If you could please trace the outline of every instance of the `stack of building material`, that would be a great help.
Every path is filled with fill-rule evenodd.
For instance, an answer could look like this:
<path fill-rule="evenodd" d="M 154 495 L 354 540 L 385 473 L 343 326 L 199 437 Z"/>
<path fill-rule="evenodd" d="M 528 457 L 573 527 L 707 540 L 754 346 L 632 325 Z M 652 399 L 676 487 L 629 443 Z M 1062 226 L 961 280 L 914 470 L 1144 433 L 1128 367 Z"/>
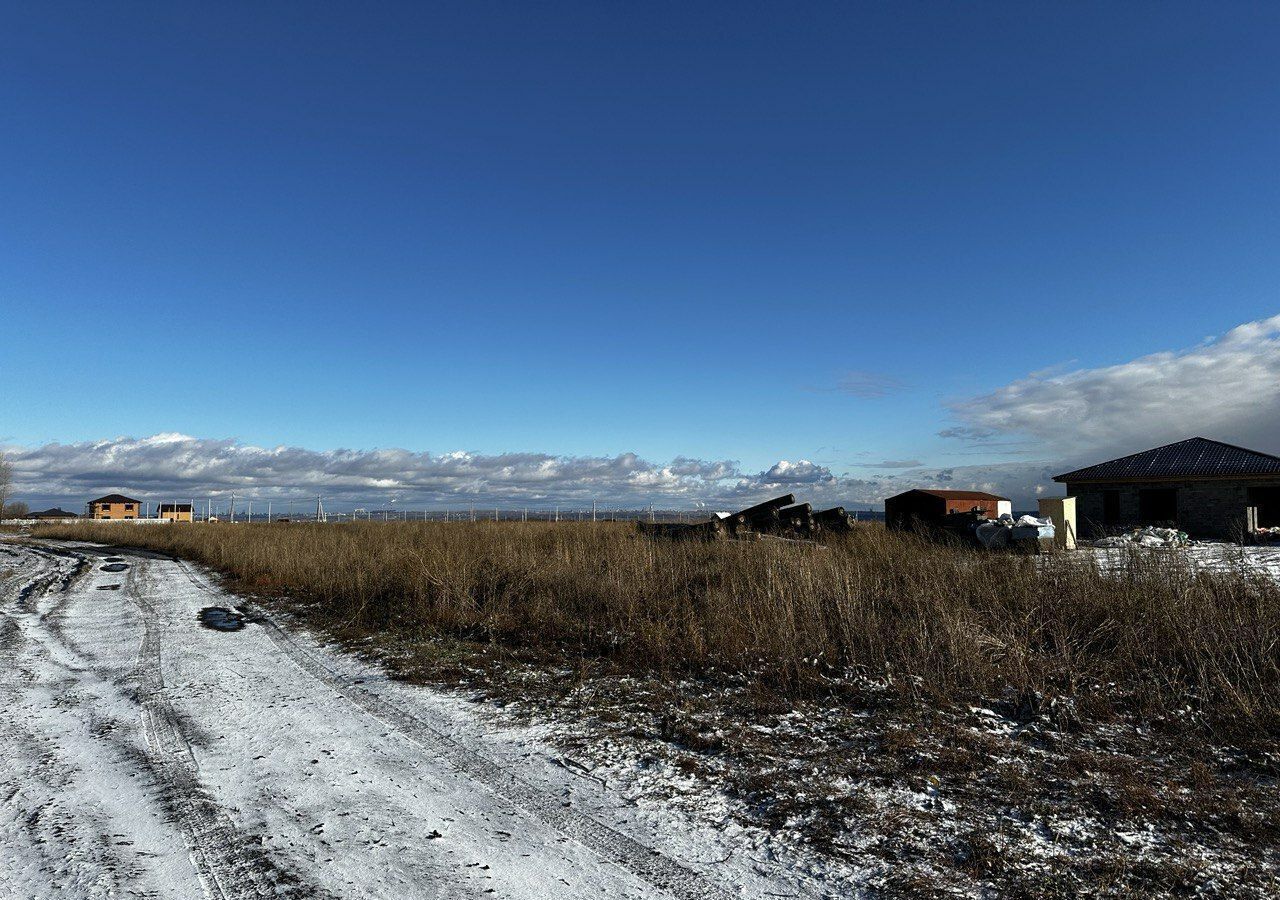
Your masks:
<path fill-rule="evenodd" d="M 797 503 L 793 494 L 787 494 L 734 513 L 717 513 L 705 521 L 687 524 L 637 522 L 639 532 L 650 536 L 692 540 L 757 539 L 762 536 L 807 540 L 823 534 L 847 533 L 854 528 L 854 520 L 842 506 L 815 512 L 809 502 Z"/>
<path fill-rule="evenodd" d="M 829 509 L 814 513 L 814 523 L 825 533 L 846 533 L 854 530 L 856 519 L 848 513 L 844 507 L 834 507 Z"/>

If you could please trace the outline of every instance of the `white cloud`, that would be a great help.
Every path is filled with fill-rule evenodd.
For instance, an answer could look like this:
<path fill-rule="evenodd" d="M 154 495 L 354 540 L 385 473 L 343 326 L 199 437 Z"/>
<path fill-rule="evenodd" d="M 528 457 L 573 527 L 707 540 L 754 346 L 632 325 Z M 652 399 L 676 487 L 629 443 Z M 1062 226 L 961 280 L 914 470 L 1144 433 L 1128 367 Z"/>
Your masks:
<path fill-rule="evenodd" d="M 384 505 L 394 499 L 399 507 L 419 508 L 469 504 L 541 507 L 592 503 L 637 508 L 648 506 L 736 508 L 789 492 L 820 506 L 877 504 L 886 497 L 912 487 L 944 487 L 1019 491 L 1014 497 L 1033 497 L 1035 480 L 1045 478 L 1044 468 L 964 466 L 863 479 L 833 473 L 828 467 L 806 460 L 781 460 L 761 472 L 744 472 L 736 461 L 678 457 L 666 463 L 652 463 L 631 452 L 609 457 L 561 456 L 542 453 L 481 454 L 462 451 L 437 454 L 388 449 L 318 451 L 288 446 L 262 447 L 233 441 L 166 434 L 137 439 L 126 437 L 95 441 L 6 448 L 13 467 L 18 498 L 40 503 L 62 503 L 72 508 L 98 494 L 117 491 L 152 500 L 220 498 L 303 499 L 321 495 L 335 508 Z"/>
<path fill-rule="evenodd" d="M 1043 455 L 1066 463 L 1099 460 L 1198 435 L 1274 452 L 1280 447 L 1280 321 L 1279 315 L 1242 325 L 1189 349 L 1156 353 L 1120 365 L 1028 376 L 989 393 L 951 405 L 958 424 L 940 434 L 982 444 L 1004 437 L 1030 436 L 1043 448 Z"/>
<path fill-rule="evenodd" d="M 802 485 L 829 483 L 835 480 L 829 468 L 804 460 L 793 463 L 783 459 L 757 477 L 762 483 L 781 485 L 789 484 Z"/>
<path fill-rule="evenodd" d="M 126 437 L 95 441 L 8 448 L 18 491 L 29 497 L 83 499 L 113 489 L 151 497 L 225 497 L 230 493 L 268 497 L 322 495 L 335 502 L 377 504 L 394 500 L 425 505 L 472 502 L 534 505 L 598 501 L 614 504 L 684 506 L 702 502 L 761 497 L 789 489 L 793 485 L 825 485 L 832 496 L 847 488 L 850 501 L 875 492 L 872 485 L 834 478 L 828 470 L 808 462 L 781 462 L 760 474 L 743 473 L 735 461 L 677 458 L 666 464 L 651 463 L 630 452 L 611 457 L 563 456 L 541 453 L 480 454 L 462 451 L 436 454 L 390 449 L 317 451 L 287 446 L 268 447 L 174 434 L 161 434 L 137 439 Z"/>
<path fill-rule="evenodd" d="M 437 454 L 388 449 L 318 451 L 286 446 L 267 447 L 167 433 L 145 437 L 9 448 L 20 498 L 74 503 L 114 489 L 156 498 L 224 496 L 293 497 L 322 495 L 339 504 L 380 504 L 391 500 L 423 506 L 470 503 L 541 506 L 599 502 L 633 507 L 713 505 L 726 509 L 790 491 L 817 504 L 873 504 L 908 487 L 947 487 L 992 490 L 1028 507 L 1047 488 L 1056 493 L 1049 476 L 1072 467 L 1199 434 L 1274 452 L 1280 444 L 1280 315 L 1243 325 L 1190 349 L 1157 353 L 1121 365 L 1028 376 L 985 395 L 952 404 L 956 423 L 940 432 L 984 451 L 1029 454 L 1041 461 L 913 469 L 903 474 L 854 479 L 808 460 L 781 460 L 760 473 L 744 472 L 735 461 L 677 457 L 667 462 L 650 462 L 630 452 L 610 457 L 568 456 L 534 452 L 487 455 L 461 451 Z M 884 461 L 878 468 L 906 467 L 918 460 Z"/>

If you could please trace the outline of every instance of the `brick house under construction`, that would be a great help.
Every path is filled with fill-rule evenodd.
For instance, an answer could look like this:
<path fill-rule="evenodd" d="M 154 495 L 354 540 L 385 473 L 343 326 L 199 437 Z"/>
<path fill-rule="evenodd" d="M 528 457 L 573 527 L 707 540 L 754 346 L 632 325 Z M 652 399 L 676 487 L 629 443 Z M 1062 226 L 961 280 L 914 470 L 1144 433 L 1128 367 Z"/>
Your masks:
<path fill-rule="evenodd" d="M 173 522 L 193 522 L 193 507 L 191 502 L 186 503 L 160 503 L 157 507 L 156 518 Z"/>
<path fill-rule="evenodd" d="M 1196 537 L 1240 538 L 1258 527 L 1280 526 L 1280 457 L 1201 437 L 1195 437 L 1055 476 L 1053 480 L 1065 484 L 1068 495 L 1076 498 L 1076 509 L 1082 535 L 1095 536 L 1141 525 L 1174 526 Z"/>
<path fill-rule="evenodd" d="M 110 494 L 90 501 L 87 505 L 87 517 L 91 519 L 104 520 L 111 520 L 134 519 L 140 518 L 141 502 L 120 494 Z"/>

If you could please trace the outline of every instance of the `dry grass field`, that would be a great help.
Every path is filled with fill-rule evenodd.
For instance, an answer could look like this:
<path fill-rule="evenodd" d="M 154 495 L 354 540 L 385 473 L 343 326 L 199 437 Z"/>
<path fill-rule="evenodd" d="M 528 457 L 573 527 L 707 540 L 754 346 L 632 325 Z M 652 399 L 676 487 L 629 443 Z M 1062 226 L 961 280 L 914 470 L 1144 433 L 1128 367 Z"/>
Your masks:
<path fill-rule="evenodd" d="M 39 528 L 39 535 L 128 544 L 186 557 L 223 572 L 244 592 L 300 599 L 317 622 L 369 632 L 427 632 L 571 659 L 602 660 L 630 671 L 697 673 L 712 668 L 756 678 L 786 696 L 810 696 L 846 672 L 885 678 L 906 690 L 945 696 L 1014 692 L 1133 703 L 1151 711 L 1192 707 L 1210 726 L 1270 730 L 1280 721 L 1280 586 L 1266 577 L 1196 571 L 1173 554 L 1133 554 L 1120 570 L 1105 573 L 1071 555 L 1020 558 L 945 547 L 871 526 L 818 547 L 788 543 L 677 543 L 645 539 L 626 526 L 531 523 L 129 526 L 85 524 Z M 1103 697 L 1090 690 L 1095 683 L 1113 686 Z"/>
<path fill-rule="evenodd" d="M 231 588 L 331 636 L 407 681 L 455 688 L 506 721 L 535 724 L 577 770 L 646 801 L 676 806 L 717 827 L 738 829 L 759 853 L 781 854 L 843 895 L 854 888 L 875 896 L 1275 896 L 1279 870 L 1280 586 L 1266 575 L 1199 569 L 1178 553 L 1134 552 L 1100 572 L 1091 554 L 1021 557 L 939 545 L 872 525 L 819 546 L 777 542 L 696 544 L 643 539 L 628 526 L 533 523 L 367 524 L 333 525 L 50 526 L 37 535 L 131 545 L 188 558 L 221 572 Z"/>

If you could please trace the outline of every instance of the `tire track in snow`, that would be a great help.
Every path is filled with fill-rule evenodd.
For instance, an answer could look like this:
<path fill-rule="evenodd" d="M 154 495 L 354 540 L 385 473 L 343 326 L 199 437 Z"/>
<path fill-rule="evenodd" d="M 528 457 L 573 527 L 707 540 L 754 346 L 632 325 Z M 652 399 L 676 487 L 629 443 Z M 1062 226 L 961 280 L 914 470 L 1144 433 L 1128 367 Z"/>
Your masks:
<path fill-rule="evenodd" d="M 252 610 L 256 620 L 262 623 L 274 644 L 305 672 L 314 677 L 361 710 L 395 728 L 400 733 L 519 810 L 524 811 L 595 853 L 681 900 L 729 900 L 734 896 L 693 870 L 630 837 L 576 810 L 441 732 L 404 709 L 334 671 L 300 645 L 269 616 L 256 607 Z M 183 559 L 172 560 L 198 589 L 218 598 L 220 605 L 226 605 L 227 593 L 207 583 Z"/>
<path fill-rule="evenodd" d="M 15 677 L 20 684 L 31 684 L 35 679 L 34 673 L 19 661 L 22 651 L 30 643 L 23 626 L 36 611 L 38 601 L 57 583 L 65 591 L 70 582 L 70 576 L 59 570 L 59 556 L 24 544 L 13 546 L 0 546 L 0 551 L 29 565 L 34 560 L 35 566 L 19 571 L 4 580 L 3 607 L 0 611 L 0 657 L 8 661 L 3 673 L 5 680 Z"/>
<path fill-rule="evenodd" d="M 68 562 L 66 555 L 52 552 L 27 545 L 20 545 L 24 551 L 29 551 L 28 558 L 34 557 L 37 562 L 36 570 L 28 574 L 16 589 L 15 608 L 19 613 L 35 612 L 35 603 L 56 584 L 65 591 L 75 573 L 64 563 Z M 9 548 L 5 548 L 6 554 L 17 555 Z"/>
<path fill-rule="evenodd" d="M 0 642 L 0 659 L 7 660 L 16 655 L 24 639 L 21 628 L 14 612 L 24 609 L 26 596 L 34 582 L 44 574 L 45 566 L 43 557 L 33 554 L 38 563 L 34 571 L 21 569 L 7 569 L 4 578 L 0 580 Z M 31 557 L 24 557 L 6 546 L 0 545 L 0 551 L 5 557 L 27 562 Z"/>
<path fill-rule="evenodd" d="M 35 868 L 52 878 L 59 891 L 73 867 L 91 869 L 96 875 L 91 883 L 76 885 L 85 897 L 112 897 L 127 886 L 134 870 L 113 845 L 104 824 L 93 809 L 67 808 L 59 796 L 83 774 L 73 761 L 14 712 L 22 706 L 22 690 L 44 681 L 56 697 L 56 705 L 79 712 L 83 709 L 73 671 L 54 660 L 38 634 L 26 635 L 26 629 L 42 626 L 46 615 L 35 616 L 38 601 L 53 597 L 56 607 L 65 603 L 75 578 L 83 572 L 83 562 L 68 554 L 40 550 L 29 545 L 20 545 L 21 553 L 4 546 L 4 554 L 36 563 L 11 593 L 17 602 L 6 604 L 0 622 L 0 659 L 17 681 L 0 680 L 0 694 L 6 715 L 0 716 L 0 754 L 7 762 L 0 784 L 4 805 L 14 805 L 25 811 L 20 820 L 27 857 L 16 854 L 3 861 L 11 866 Z M 67 669 L 69 677 L 52 681 L 41 677 L 33 666 L 48 670 Z M 98 837 L 92 841 L 77 840 L 73 832 L 79 822 Z"/>
<path fill-rule="evenodd" d="M 134 557 L 123 589 L 141 610 L 144 630 L 137 666 L 143 724 L 151 767 L 165 786 L 165 802 L 175 815 L 190 849 L 192 861 L 210 894 L 218 900 L 236 900 L 259 897 L 315 898 L 329 896 L 316 888 L 297 884 L 295 879 L 278 868 L 263 851 L 246 843 L 231 820 L 217 805 L 199 780 L 198 766 L 173 707 L 168 701 L 161 666 L 163 623 L 150 597 L 151 585 L 144 560 Z"/>

